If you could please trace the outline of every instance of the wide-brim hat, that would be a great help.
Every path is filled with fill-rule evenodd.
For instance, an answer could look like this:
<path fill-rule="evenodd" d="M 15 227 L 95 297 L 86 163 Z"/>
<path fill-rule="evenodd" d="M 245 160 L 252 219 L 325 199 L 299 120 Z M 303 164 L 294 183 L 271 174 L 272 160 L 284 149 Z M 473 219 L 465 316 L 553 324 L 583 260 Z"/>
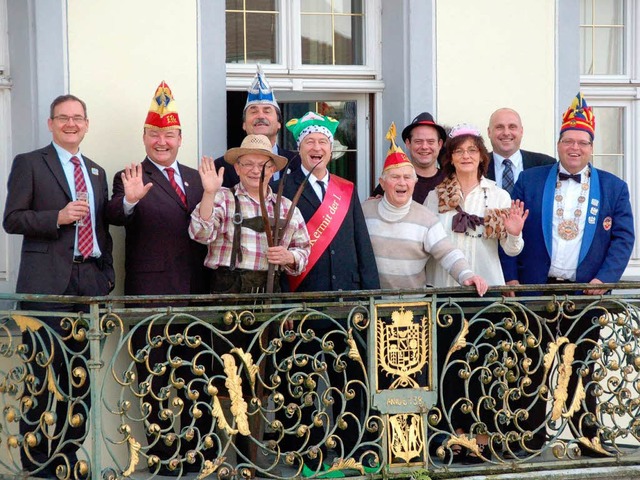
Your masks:
<path fill-rule="evenodd" d="M 419 126 L 429 126 L 435 128 L 438 132 L 440 139 L 444 142 L 447 136 L 445 129 L 434 121 L 433 117 L 430 113 L 426 112 L 422 112 L 412 120 L 412 122 L 403 129 L 402 134 L 402 139 L 406 142 L 410 135 L 413 129 Z"/>
<path fill-rule="evenodd" d="M 286 158 L 273 153 L 272 149 L 272 145 L 268 138 L 264 135 L 254 135 L 250 134 L 245 137 L 242 142 L 240 147 L 230 148 L 224 155 L 224 160 L 233 165 L 242 156 L 249 154 L 257 154 L 269 157 L 274 163 L 277 170 L 282 170 L 286 165 L 288 161 Z"/>

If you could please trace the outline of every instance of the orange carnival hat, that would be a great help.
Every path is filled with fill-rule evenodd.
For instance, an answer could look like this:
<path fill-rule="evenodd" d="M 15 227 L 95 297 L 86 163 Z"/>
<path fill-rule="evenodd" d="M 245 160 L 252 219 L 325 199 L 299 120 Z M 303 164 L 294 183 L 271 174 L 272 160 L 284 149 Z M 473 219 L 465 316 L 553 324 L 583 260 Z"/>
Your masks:
<path fill-rule="evenodd" d="M 163 129 L 176 128 L 181 129 L 179 117 L 177 112 L 176 103 L 170 88 L 163 80 L 157 88 L 153 98 L 146 118 L 144 127 Z"/>
<path fill-rule="evenodd" d="M 391 143 L 389 150 L 388 150 L 383 169 L 383 172 L 390 169 L 402 167 L 408 165 L 413 167 L 412 163 L 402 149 L 396 145 L 395 140 L 396 134 L 396 127 L 394 122 L 392 122 L 386 135 L 386 139 L 390 141 Z"/>
<path fill-rule="evenodd" d="M 563 116 L 560 135 L 569 130 L 577 130 L 586 131 L 590 136 L 592 140 L 594 139 L 595 129 L 595 118 L 591 107 L 588 106 L 585 100 L 579 91 L 572 103 Z"/>

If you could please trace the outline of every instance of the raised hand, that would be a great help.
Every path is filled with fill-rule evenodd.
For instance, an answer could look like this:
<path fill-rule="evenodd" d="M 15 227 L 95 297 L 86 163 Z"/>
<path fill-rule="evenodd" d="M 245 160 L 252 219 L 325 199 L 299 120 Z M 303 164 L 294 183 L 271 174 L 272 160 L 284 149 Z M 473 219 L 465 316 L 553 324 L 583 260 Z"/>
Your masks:
<path fill-rule="evenodd" d="M 513 236 L 518 236 L 522 231 L 525 222 L 529 214 L 529 210 L 525 210 L 524 203 L 519 200 L 513 200 L 509 211 L 501 214 L 507 233 Z"/>
<path fill-rule="evenodd" d="M 145 185 L 143 182 L 142 164 L 132 164 L 129 166 L 125 166 L 124 170 L 121 174 L 125 195 L 126 201 L 131 204 L 135 204 L 143 198 L 154 185 L 150 182 Z"/>
<path fill-rule="evenodd" d="M 219 190 L 222 185 L 224 176 L 224 167 L 221 167 L 217 173 L 216 170 L 213 157 L 203 156 L 199 167 L 199 171 L 203 188 L 205 193 L 214 194 Z"/>

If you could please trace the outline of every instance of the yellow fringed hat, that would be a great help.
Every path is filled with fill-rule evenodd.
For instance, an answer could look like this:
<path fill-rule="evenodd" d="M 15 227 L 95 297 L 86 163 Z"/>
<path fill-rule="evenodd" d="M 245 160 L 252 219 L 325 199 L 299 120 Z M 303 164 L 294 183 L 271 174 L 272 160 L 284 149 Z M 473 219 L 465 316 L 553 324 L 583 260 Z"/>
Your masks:
<path fill-rule="evenodd" d="M 383 172 L 390 169 L 402 167 L 408 165 L 413 167 L 412 163 L 402 149 L 396 145 L 395 140 L 397 134 L 396 131 L 396 127 L 394 122 L 392 122 L 386 135 L 386 139 L 390 141 L 391 143 L 389 150 L 388 150 L 383 169 Z"/>

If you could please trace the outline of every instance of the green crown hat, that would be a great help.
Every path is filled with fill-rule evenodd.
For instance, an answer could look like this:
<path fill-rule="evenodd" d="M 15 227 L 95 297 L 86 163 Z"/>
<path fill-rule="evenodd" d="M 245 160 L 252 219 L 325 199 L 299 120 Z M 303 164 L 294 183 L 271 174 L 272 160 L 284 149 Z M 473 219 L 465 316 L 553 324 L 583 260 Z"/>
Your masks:
<path fill-rule="evenodd" d="M 299 119 L 291 119 L 286 123 L 286 127 L 293 135 L 298 145 L 299 146 L 303 139 L 310 133 L 322 133 L 325 135 L 333 142 L 333 137 L 339 124 L 339 121 L 331 117 L 318 114 L 310 111 L 305 114 Z"/>

